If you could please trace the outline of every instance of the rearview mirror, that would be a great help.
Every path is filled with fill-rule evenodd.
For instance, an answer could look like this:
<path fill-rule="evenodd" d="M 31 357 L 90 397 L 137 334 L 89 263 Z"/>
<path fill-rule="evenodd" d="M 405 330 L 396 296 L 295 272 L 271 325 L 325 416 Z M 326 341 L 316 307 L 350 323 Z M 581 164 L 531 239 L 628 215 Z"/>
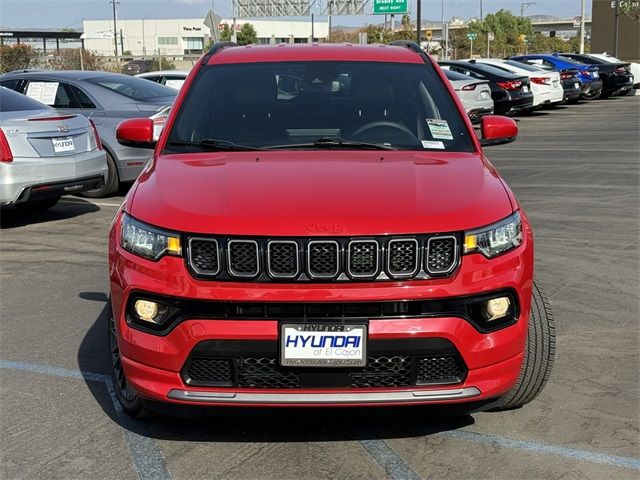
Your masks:
<path fill-rule="evenodd" d="M 154 127 L 153 120 L 149 118 L 136 118 L 122 121 L 118 125 L 116 129 L 116 137 L 118 142 L 125 146 L 151 149 L 155 148 L 156 142 L 154 139 Z"/>
<path fill-rule="evenodd" d="M 481 118 L 480 127 L 481 125 L 481 135 L 480 144 L 483 146 L 497 145 L 509 143 L 515 140 L 518 133 L 518 128 L 516 122 L 512 119 L 504 116 L 496 115 L 488 115 Z"/>

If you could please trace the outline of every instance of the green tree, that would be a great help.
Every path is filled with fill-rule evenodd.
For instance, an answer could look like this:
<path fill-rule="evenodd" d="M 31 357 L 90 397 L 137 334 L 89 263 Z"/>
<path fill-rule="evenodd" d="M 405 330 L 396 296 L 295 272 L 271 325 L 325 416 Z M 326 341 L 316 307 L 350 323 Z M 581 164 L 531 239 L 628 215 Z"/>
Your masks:
<path fill-rule="evenodd" d="M 237 43 L 240 45 L 245 45 L 252 44 L 256 43 L 257 39 L 257 33 L 255 29 L 252 24 L 248 23 L 244 23 L 237 33 Z M 233 27 L 227 24 L 223 24 L 222 32 L 221 30 L 220 35 L 220 41 L 230 41 L 232 37 L 233 31 Z"/>
<path fill-rule="evenodd" d="M 32 60 L 36 55 L 34 49 L 28 45 L 22 44 L 17 44 L 13 45 L 2 45 L 0 48 L 0 73 L 5 73 L 10 71 L 28 68 Z"/>
<path fill-rule="evenodd" d="M 640 22 L 640 2 L 636 1 L 630 1 L 622 2 L 621 0 L 620 7 L 620 12 L 636 22 Z"/>
<path fill-rule="evenodd" d="M 371 25 L 371 24 L 360 30 L 360 32 L 367 33 L 367 43 L 388 43 L 394 39 L 393 32 L 389 29 L 385 29 L 383 25 Z"/>
<path fill-rule="evenodd" d="M 225 23 L 221 32 L 220 33 L 220 41 L 230 41 L 231 39 L 232 33 L 232 29 L 229 25 Z"/>
<path fill-rule="evenodd" d="M 257 39 L 257 33 L 255 29 L 252 24 L 248 23 L 244 23 L 240 29 L 237 34 L 237 43 L 240 45 L 245 45 L 252 44 L 256 43 Z"/>

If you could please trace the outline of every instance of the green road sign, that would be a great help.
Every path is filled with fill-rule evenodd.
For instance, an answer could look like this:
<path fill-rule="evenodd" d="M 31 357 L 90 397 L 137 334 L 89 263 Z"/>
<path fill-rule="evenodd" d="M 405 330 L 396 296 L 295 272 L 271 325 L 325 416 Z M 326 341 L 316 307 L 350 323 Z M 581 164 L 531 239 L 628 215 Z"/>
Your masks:
<path fill-rule="evenodd" d="M 477 37 L 477 33 L 473 32 L 469 32 L 471 33 L 467 33 L 467 38 L 470 40 L 475 40 Z"/>
<path fill-rule="evenodd" d="M 373 14 L 404 14 L 408 12 L 408 0 L 373 0 Z"/>

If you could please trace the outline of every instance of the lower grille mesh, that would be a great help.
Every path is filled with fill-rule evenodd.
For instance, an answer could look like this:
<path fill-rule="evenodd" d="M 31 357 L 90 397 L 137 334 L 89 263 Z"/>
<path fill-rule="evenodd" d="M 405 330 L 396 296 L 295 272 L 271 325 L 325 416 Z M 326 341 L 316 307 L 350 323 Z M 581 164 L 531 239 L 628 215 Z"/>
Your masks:
<path fill-rule="evenodd" d="M 335 372 L 336 384 L 324 384 L 327 388 L 336 387 L 368 388 L 377 387 L 398 387 L 429 384 L 433 385 L 459 383 L 464 379 L 465 367 L 456 355 L 421 357 L 415 357 L 407 355 L 383 355 L 368 357 L 365 368 L 335 369 L 321 369 L 331 374 Z M 261 357 L 244 356 L 233 359 L 210 357 L 206 358 L 196 357 L 189 359 L 182 373 L 186 384 L 198 386 L 231 386 L 243 388 L 263 388 L 288 389 L 304 387 L 301 377 L 308 369 L 281 367 L 275 357 Z M 411 373 L 414 366 L 415 373 Z"/>

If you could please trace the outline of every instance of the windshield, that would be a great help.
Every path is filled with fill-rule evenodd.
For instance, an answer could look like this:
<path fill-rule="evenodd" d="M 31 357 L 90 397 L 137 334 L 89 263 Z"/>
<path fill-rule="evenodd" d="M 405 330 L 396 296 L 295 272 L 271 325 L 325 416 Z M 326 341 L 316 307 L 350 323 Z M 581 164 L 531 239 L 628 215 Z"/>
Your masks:
<path fill-rule="evenodd" d="M 91 78 L 85 80 L 137 101 L 142 101 L 156 97 L 166 97 L 168 96 L 175 97 L 177 92 L 175 90 L 144 79 L 133 77 L 129 77 L 125 75 L 115 75 L 110 76 Z"/>
<path fill-rule="evenodd" d="M 315 149 L 368 148 L 416 150 L 474 151 L 469 133 L 446 87 L 430 65 L 374 62 L 270 62 L 263 63 L 215 65 L 204 67 L 195 80 L 179 110 L 166 145 L 166 151 L 177 153 L 217 149 L 273 149 L 306 148 Z"/>

